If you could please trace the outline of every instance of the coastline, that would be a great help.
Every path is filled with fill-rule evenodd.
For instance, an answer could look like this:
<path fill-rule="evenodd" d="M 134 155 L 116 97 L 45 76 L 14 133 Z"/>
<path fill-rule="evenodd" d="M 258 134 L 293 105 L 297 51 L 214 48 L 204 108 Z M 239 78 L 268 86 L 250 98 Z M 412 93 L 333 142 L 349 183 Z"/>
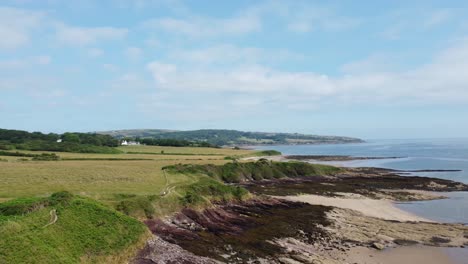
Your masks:
<path fill-rule="evenodd" d="M 441 264 L 462 264 L 463 256 L 467 255 L 468 251 L 465 247 L 467 241 L 461 242 L 468 232 L 462 225 L 457 225 L 464 234 L 448 234 L 454 226 L 430 220 L 400 209 L 395 206 L 395 201 L 384 199 L 379 200 L 348 193 L 337 197 L 330 197 L 305 194 L 293 196 L 284 196 L 276 198 L 297 202 L 303 202 L 313 205 L 331 206 L 335 209 L 327 216 L 335 222 L 335 227 L 328 229 L 340 237 L 339 241 L 352 240 L 360 243 L 346 251 L 321 245 L 303 248 L 303 250 L 309 250 L 320 253 L 322 263 L 365 263 L 369 264 L 414 263 Z M 446 242 L 452 239 L 460 241 L 442 246 L 436 243 L 430 244 L 437 237 Z M 284 245 L 292 249 L 297 242 L 285 241 Z M 425 242 L 422 236 L 423 232 L 434 236 Z M 431 193 L 435 199 L 439 196 L 435 193 Z M 368 239 L 374 236 L 377 242 Z M 406 233 L 402 237 L 401 233 Z"/>
<path fill-rule="evenodd" d="M 233 202 L 220 201 L 207 208 L 191 209 L 187 207 L 175 215 L 162 219 L 146 220 L 146 224 L 156 237 L 133 263 L 145 263 L 149 259 L 156 263 L 162 259 L 174 259 L 182 262 L 189 259 L 194 263 L 262 263 L 358 263 L 414 263 L 422 261 L 428 263 L 453 263 L 443 248 L 468 246 L 468 227 L 460 224 L 439 223 L 399 209 L 395 206 L 395 202 L 444 199 L 440 192 L 467 191 L 468 185 L 443 179 L 397 175 L 397 171 L 379 168 L 342 168 L 328 174 L 315 171 L 310 176 L 291 171 L 291 177 L 262 179 L 250 178 L 236 184 L 249 190 L 252 196 L 249 200 Z M 278 165 L 271 161 L 286 161 L 282 156 L 252 158 L 263 171 Z M 167 247 L 164 243 L 178 246 L 167 252 L 158 252 L 158 247 Z M 301 163 L 293 163 L 296 168 L 305 168 Z M 315 169 L 326 169 L 316 165 Z M 200 240 L 204 243 L 193 243 Z"/>

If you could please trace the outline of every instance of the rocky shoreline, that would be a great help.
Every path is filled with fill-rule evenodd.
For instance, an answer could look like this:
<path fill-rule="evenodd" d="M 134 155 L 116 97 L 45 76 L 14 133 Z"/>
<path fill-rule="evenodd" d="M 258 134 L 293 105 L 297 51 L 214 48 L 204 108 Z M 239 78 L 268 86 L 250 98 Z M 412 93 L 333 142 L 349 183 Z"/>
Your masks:
<path fill-rule="evenodd" d="M 187 208 L 172 216 L 162 219 L 151 219 L 144 221 L 154 235 L 132 263 L 347 263 L 348 258 L 355 248 L 366 248 L 372 251 L 411 245 L 422 245 L 440 247 L 463 247 L 468 245 L 468 227 L 458 224 L 444 224 L 408 218 L 384 219 L 377 215 L 371 216 L 357 210 L 289 200 L 288 197 L 300 194 L 310 194 L 328 198 L 353 199 L 357 196 L 367 199 L 391 201 L 409 201 L 442 198 L 433 192 L 468 191 L 468 185 L 447 180 L 425 177 L 413 177 L 401 176 L 390 170 L 375 168 L 354 168 L 345 170 L 335 175 L 329 176 L 294 178 L 245 182 L 241 184 L 256 196 L 246 201 L 213 204 L 210 208 L 199 210 Z"/>
<path fill-rule="evenodd" d="M 296 160 L 305 161 L 309 160 L 316 161 L 345 161 L 364 160 L 369 160 L 390 159 L 396 159 L 405 158 L 403 157 L 361 157 L 357 156 L 341 155 L 288 155 L 283 157 L 286 159 L 291 160 Z"/>

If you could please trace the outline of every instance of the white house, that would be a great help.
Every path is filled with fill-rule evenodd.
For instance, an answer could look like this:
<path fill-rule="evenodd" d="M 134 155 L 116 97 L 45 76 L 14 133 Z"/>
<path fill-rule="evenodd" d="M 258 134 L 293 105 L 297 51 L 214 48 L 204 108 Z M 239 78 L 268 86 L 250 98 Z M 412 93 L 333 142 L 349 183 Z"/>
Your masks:
<path fill-rule="evenodd" d="M 122 146 L 136 145 L 140 145 L 140 142 L 132 141 L 123 140 L 121 143 Z"/>
<path fill-rule="evenodd" d="M 56 139 L 58 140 L 55 142 L 60 143 L 62 142 L 62 139 Z"/>

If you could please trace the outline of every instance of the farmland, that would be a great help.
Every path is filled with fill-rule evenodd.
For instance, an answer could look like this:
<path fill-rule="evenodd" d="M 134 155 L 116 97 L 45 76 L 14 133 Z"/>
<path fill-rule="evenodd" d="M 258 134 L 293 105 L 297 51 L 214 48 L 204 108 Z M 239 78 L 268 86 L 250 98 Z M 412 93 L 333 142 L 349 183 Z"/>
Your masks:
<path fill-rule="evenodd" d="M 163 167 L 180 163 L 201 164 L 211 163 L 216 164 L 222 164 L 226 162 L 225 157 L 230 156 L 256 155 L 254 151 L 210 148 L 161 147 L 157 146 L 127 146 L 118 148 L 123 154 L 97 154 L 57 152 L 55 153 L 62 159 L 58 161 L 34 161 L 28 158 L 7 156 L 0 156 L 4 162 L 0 162 L 0 199 L 4 201 L 18 197 L 33 196 L 47 196 L 54 192 L 61 191 L 68 191 L 102 201 L 112 201 L 115 194 L 127 194 L 146 195 L 159 194 L 166 187 L 166 180 L 162 171 Z M 172 174 L 167 179 L 167 184 L 173 186 L 181 186 L 191 183 L 196 180 L 191 176 L 180 174 Z M 45 152 L 39 151 L 19 151 L 23 153 L 32 153 L 39 154 Z"/>

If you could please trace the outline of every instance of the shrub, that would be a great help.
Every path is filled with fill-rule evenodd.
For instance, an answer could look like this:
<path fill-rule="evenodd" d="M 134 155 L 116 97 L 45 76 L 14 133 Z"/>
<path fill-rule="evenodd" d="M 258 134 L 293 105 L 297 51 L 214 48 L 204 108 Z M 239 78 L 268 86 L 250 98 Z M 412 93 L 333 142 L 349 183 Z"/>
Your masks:
<path fill-rule="evenodd" d="M 60 159 L 60 157 L 54 153 L 42 153 L 42 154 L 34 156 L 32 159 L 32 160 L 37 161 L 56 161 Z"/>

